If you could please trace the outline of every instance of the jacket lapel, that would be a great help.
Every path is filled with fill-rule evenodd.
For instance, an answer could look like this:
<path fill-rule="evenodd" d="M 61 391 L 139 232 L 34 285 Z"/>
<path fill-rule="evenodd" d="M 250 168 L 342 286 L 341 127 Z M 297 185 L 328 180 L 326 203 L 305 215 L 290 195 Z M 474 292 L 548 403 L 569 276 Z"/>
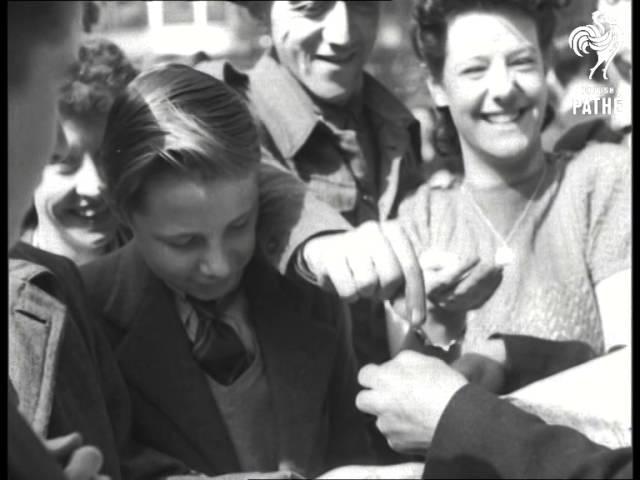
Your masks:
<path fill-rule="evenodd" d="M 120 275 L 122 283 L 116 283 L 130 292 L 140 291 L 141 295 L 137 305 L 131 304 L 129 312 L 123 312 L 128 318 L 124 321 L 131 326 L 116 351 L 123 374 L 129 383 L 135 385 L 137 391 L 167 416 L 185 438 L 202 456 L 203 462 L 220 472 L 239 471 L 239 464 L 225 425 L 203 373 L 192 356 L 190 343 L 180 322 L 172 294 L 168 288 L 151 273 L 131 247 L 121 262 Z"/>
<path fill-rule="evenodd" d="M 317 434 L 320 422 L 324 421 L 323 409 L 336 351 L 336 332 L 329 326 L 312 321 L 313 307 L 298 291 L 283 286 L 286 281 L 277 275 L 254 270 L 246 277 L 250 312 L 262 351 L 271 392 L 278 434 L 280 467 L 297 469 L 302 465 L 308 465 L 318 446 L 312 440 Z"/>
<path fill-rule="evenodd" d="M 56 299 L 29 282 L 39 274 L 52 275 L 44 267 L 22 260 L 10 259 L 9 276 L 9 377 L 18 396 L 20 412 L 39 435 L 46 436 L 52 408 L 60 345 L 66 325 L 67 311 L 66 307 Z"/>

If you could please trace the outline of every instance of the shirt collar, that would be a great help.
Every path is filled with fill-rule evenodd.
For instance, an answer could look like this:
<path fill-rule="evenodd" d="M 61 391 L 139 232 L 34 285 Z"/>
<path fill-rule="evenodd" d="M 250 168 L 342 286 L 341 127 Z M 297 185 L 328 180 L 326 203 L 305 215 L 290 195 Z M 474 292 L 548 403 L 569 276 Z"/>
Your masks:
<path fill-rule="evenodd" d="M 318 123 L 332 120 L 323 116 L 328 110 L 326 106 L 316 103 L 295 78 L 276 60 L 274 50 L 270 49 L 261 58 L 251 72 L 251 89 L 254 93 L 252 100 L 259 116 L 279 150 L 286 157 L 293 157 L 307 141 Z M 405 129 L 415 120 L 409 109 L 385 87 L 365 71 L 362 91 L 359 98 L 354 99 L 353 108 L 354 112 L 372 112 L 384 123 L 390 123 Z M 359 110 L 358 105 L 362 106 Z"/>

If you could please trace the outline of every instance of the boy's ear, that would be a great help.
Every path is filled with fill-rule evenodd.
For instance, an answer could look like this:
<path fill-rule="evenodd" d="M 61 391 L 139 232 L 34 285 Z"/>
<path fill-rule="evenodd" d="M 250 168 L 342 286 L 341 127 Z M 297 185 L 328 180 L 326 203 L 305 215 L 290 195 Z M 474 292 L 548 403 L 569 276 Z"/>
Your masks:
<path fill-rule="evenodd" d="M 448 98 L 440 82 L 435 79 L 432 75 L 427 75 L 426 82 L 432 98 L 434 102 L 436 107 L 440 108 L 449 106 Z"/>

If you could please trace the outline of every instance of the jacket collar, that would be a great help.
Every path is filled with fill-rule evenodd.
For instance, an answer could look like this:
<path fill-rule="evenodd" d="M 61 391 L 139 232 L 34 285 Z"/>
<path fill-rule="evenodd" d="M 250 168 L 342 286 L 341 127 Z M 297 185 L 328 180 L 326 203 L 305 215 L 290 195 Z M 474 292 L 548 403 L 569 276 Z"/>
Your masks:
<path fill-rule="evenodd" d="M 46 268 L 26 260 L 9 258 L 9 378 L 19 397 L 19 410 L 38 434 L 46 436 L 53 404 L 60 345 L 66 328 L 67 320 L 67 308 L 58 300 L 32 283 L 37 277 L 53 278 L 53 274 Z M 53 280 L 47 283 L 55 284 Z"/>
<path fill-rule="evenodd" d="M 260 119 L 273 139 L 278 149 L 286 159 L 293 157 L 305 143 L 318 123 L 322 121 L 318 108 L 314 103 L 311 97 L 300 84 L 274 57 L 273 50 L 268 50 L 249 73 L 251 80 L 250 97 Z M 365 71 L 362 95 L 363 108 L 378 117 L 379 123 L 389 123 L 398 128 L 405 130 L 416 121 L 410 111 L 381 84 Z"/>

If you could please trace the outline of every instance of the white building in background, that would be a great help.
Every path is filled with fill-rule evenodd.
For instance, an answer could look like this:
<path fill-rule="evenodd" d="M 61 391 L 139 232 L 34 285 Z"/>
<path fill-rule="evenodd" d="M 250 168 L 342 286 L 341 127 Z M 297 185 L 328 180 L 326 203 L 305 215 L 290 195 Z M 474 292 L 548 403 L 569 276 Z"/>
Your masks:
<path fill-rule="evenodd" d="M 247 42 L 239 42 L 237 34 L 244 19 L 240 18 L 240 7 L 225 1 L 202 1 L 180 2 L 149 1 L 145 2 L 100 2 L 103 10 L 100 23 L 105 23 L 95 32 L 99 35 L 107 37 L 116 43 L 132 57 L 185 56 L 192 55 L 198 52 L 204 52 L 213 57 L 218 57 L 241 52 L 244 48 L 248 48 Z M 128 25 L 126 17 L 132 10 L 139 19 L 134 26 Z M 175 17 L 175 9 L 180 9 L 182 19 L 171 18 L 172 9 Z"/>

